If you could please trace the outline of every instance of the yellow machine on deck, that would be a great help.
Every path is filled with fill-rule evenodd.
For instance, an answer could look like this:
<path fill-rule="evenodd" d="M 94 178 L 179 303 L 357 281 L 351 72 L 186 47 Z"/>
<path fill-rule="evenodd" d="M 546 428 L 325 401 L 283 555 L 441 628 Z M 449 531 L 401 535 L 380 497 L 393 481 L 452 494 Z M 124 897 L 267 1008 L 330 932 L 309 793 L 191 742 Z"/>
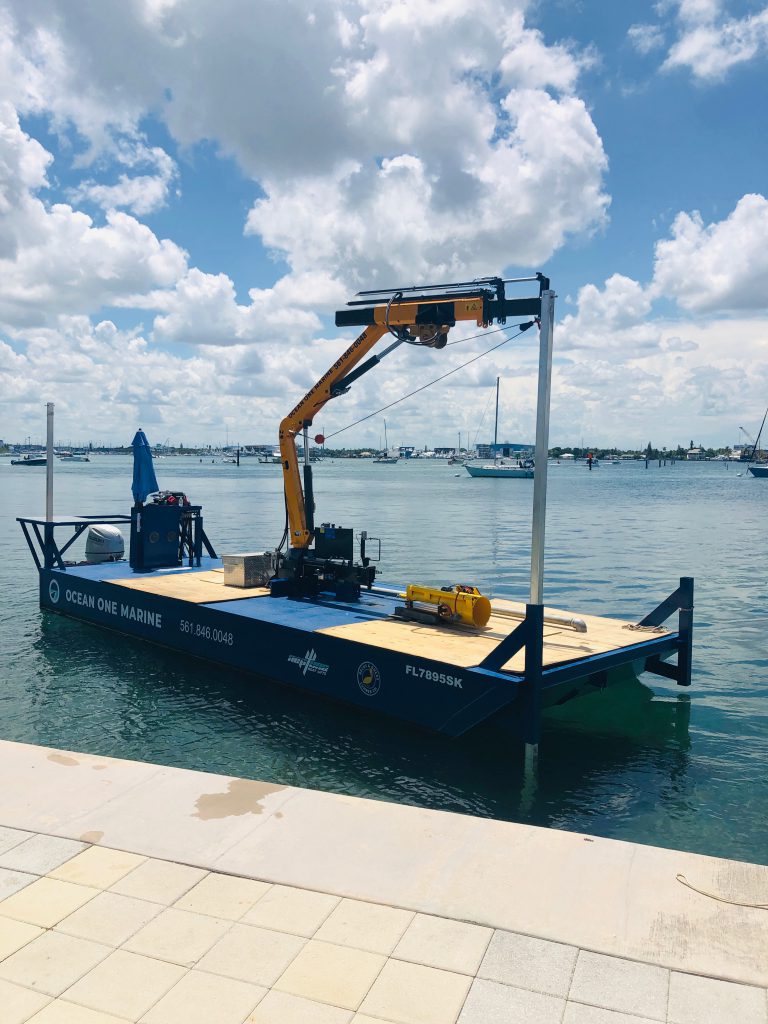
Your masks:
<path fill-rule="evenodd" d="M 442 621 L 448 623 L 458 623 L 479 628 L 486 627 L 491 615 L 491 603 L 477 588 L 463 585 L 440 589 L 408 584 L 405 594 L 401 595 L 406 601 L 406 610 L 424 611 Z"/>

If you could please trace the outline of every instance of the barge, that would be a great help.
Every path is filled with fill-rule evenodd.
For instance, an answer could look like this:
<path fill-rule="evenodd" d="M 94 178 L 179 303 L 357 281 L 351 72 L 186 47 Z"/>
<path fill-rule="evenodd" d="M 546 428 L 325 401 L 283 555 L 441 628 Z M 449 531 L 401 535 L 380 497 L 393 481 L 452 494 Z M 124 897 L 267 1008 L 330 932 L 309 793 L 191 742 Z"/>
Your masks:
<path fill-rule="evenodd" d="M 338 326 L 364 326 L 363 332 L 280 425 L 280 445 L 286 497 L 286 529 L 279 549 L 259 555 L 219 557 L 204 532 L 201 506 L 189 505 L 181 493 L 146 502 L 157 486 L 142 432 L 134 441 L 134 506 L 128 515 L 53 516 L 50 493 L 45 516 L 18 519 L 38 568 L 40 607 L 248 673 L 456 737 L 490 719 L 501 718 L 532 749 L 539 743 L 543 710 L 641 672 L 655 673 L 688 687 L 691 681 L 693 580 L 687 576 L 659 605 L 633 622 L 543 607 L 543 554 L 554 294 L 544 276 L 511 281 L 494 278 L 445 286 L 362 293 L 335 317 Z M 517 327 L 540 329 L 539 393 L 534 487 L 530 599 L 525 602 L 489 601 L 470 585 L 384 587 L 377 582 L 372 538 L 361 532 L 359 557 L 354 551 L 354 530 L 315 521 L 308 430 L 320 409 L 402 343 L 444 348 L 448 331 L 462 319 L 486 327 L 521 315 L 534 318 Z M 64 558 L 76 540 L 97 526 L 130 529 L 130 559 L 105 560 L 102 553 L 75 565 Z M 539 295 L 508 298 L 507 286 L 535 279 Z M 394 338 L 382 355 L 362 360 L 385 334 Z M 303 487 L 295 441 L 303 433 Z M 49 406 L 49 442 L 52 446 L 51 410 Z"/>

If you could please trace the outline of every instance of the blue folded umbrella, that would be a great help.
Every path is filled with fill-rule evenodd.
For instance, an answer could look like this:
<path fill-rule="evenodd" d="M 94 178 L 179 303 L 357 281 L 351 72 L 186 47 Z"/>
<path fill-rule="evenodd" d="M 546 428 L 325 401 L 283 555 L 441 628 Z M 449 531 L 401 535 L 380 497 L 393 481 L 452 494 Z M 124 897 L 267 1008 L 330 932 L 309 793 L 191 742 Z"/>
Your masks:
<path fill-rule="evenodd" d="M 151 449 L 147 438 L 142 430 L 138 430 L 132 442 L 133 454 L 133 470 L 132 491 L 135 503 L 143 503 L 149 494 L 157 492 L 159 489 L 154 469 Z"/>

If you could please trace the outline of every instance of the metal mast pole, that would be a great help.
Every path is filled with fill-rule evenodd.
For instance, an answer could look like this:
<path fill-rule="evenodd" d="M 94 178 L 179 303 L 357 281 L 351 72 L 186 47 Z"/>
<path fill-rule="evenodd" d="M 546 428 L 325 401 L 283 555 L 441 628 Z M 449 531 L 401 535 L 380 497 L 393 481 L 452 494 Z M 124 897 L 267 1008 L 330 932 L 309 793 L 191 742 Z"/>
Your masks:
<path fill-rule="evenodd" d="M 531 604 L 543 604 L 543 581 L 548 452 L 553 341 L 553 328 L 555 291 L 547 289 L 541 295 L 540 349 L 539 364 L 533 507 L 531 563 Z"/>
<path fill-rule="evenodd" d="M 46 458 L 46 521 L 51 522 L 53 518 L 53 471 L 54 449 L 54 403 L 49 402 L 47 405 L 47 435 Z"/>
<path fill-rule="evenodd" d="M 496 449 L 497 441 L 498 421 L 499 399 L 499 387 L 500 377 L 497 376 L 496 385 L 496 402 L 495 417 L 494 440 L 494 458 L 497 454 Z"/>

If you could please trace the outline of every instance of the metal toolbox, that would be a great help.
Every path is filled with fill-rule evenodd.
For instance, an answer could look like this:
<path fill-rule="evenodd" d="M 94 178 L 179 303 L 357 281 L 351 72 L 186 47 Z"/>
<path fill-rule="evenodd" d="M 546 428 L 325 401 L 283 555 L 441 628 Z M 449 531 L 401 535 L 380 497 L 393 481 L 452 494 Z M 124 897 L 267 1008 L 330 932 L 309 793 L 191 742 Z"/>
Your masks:
<path fill-rule="evenodd" d="M 224 582 L 226 586 L 245 588 L 265 586 L 274 574 L 275 568 L 275 553 L 271 551 L 262 552 L 226 555 L 222 556 L 224 571 Z"/>

